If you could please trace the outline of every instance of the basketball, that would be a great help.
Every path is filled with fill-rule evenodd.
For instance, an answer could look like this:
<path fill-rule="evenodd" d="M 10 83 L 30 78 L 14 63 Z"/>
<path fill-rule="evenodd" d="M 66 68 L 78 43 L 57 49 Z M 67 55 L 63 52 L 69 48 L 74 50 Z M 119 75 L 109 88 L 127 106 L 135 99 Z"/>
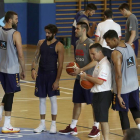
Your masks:
<path fill-rule="evenodd" d="M 80 79 L 80 84 L 82 88 L 86 89 L 90 89 L 95 85 L 93 83 L 85 79 L 81 80 Z M 87 74 L 87 76 L 93 77 L 92 76 Z"/>
<path fill-rule="evenodd" d="M 135 46 L 132 42 L 131 46 L 134 50 L 135 48 Z"/>
<path fill-rule="evenodd" d="M 74 72 L 75 67 L 76 68 L 80 68 L 78 64 L 75 62 L 70 62 L 66 67 L 66 72 L 69 74 L 73 72 Z"/>

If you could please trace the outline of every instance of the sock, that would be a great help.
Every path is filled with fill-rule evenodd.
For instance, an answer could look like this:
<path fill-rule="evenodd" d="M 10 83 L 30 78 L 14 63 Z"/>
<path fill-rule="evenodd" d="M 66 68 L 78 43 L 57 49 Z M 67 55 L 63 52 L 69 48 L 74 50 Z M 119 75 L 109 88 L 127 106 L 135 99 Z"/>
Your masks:
<path fill-rule="evenodd" d="M 0 107 L 0 122 L 2 120 L 2 116 L 4 108 L 4 106 L 2 104 Z"/>
<path fill-rule="evenodd" d="M 41 119 L 41 124 L 44 125 L 45 125 L 45 119 Z"/>
<path fill-rule="evenodd" d="M 96 128 L 99 129 L 99 122 L 94 122 L 94 126 L 98 127 Z"/>
<path fill-rule="evenodd" d="M 11 116 L 5 116 L 4 127 L 7 127 L 8 126 L 9 128 Z"/>
<path fill-rule="evenodd" d="M 75 120 L 73 119 L 71 125 L 70 126 L 73 130 L 75 128 L 78 121 L 79 120 Z"/>
<path fill-rule="evenodd" d="M 138 129 L 140 129 L 140 124 L 136 125 L 138 126 Z"/>
<path fill-rule="evenodd" d="M 56 121 L 52 121 L 51 125 L 52 123 L 52 125 L 56 125 Z"/>

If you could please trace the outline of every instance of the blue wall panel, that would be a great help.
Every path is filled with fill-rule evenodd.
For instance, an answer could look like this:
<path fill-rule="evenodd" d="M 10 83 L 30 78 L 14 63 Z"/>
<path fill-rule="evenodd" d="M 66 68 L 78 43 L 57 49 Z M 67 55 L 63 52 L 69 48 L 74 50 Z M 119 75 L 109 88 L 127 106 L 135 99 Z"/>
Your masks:
<path fill-rule="evenodd" d="M 27 6 L 27 10 L 28 8 L 27 13 L 28 13 L 27 16 L 27 28 L 26 26 L 27 30 L 27 44 L 35 44 L 33 45 L 37 44 L 37 43 L 39 39 L 39 4 L 28 3 Z"/>
<path fill-rule="evenodd" d="M 13 11 L 17 13 L 18 15 L 19 22 L 18 23 L 18 30 L 21 34 L 22 38 L 22 42 L 23 44 L 27 44 L 27 3 L 6 3 L 5 6 L 5 12 L 9 11 Z"/>
<path fill-rule="evenodd" d="M 45 34 L 44 27 L 49 24 L 55 24 L 56 22 L 56 17 L 55 19 L 56 12 L 56 8 L 55 3 L 51 4 L 39 4 L 39 39 L 44 39 L 45 38 Z"/>

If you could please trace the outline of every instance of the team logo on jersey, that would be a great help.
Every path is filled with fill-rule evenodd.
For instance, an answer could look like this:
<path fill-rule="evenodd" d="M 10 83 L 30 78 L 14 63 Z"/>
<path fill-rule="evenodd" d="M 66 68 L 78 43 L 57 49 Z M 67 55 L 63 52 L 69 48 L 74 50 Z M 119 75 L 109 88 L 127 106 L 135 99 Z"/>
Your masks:
<path fill-rule="evenodd" d="M 127 59 L 127 67 L 130 67 L 135 65 L 134 62 L 134 61 L 133 57 L 129 57 L 131 58 Z"/>
<path fill-rule="evenodd" d="M 0 39 L 0 49 L 6 50 L 7 48 L 7 42 L 5 41 L 1 41 Z"/>

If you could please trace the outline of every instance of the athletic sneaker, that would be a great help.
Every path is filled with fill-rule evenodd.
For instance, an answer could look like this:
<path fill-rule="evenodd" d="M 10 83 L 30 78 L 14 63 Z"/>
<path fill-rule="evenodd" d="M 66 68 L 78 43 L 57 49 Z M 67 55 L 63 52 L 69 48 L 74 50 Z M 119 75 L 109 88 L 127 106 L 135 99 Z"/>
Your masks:
<path fill-rule="evenodd" d="M 57 133 L 56 126 L 56 125 L 51 124 L 50 131 L 49 133 L 53 134 Z"/>
<path fill-rule="evenodd" d="M 19 128 L 15 128 L 10 125 L 9 127 L 4 127 L 6 126 L 2 127 L 2 133 L 16 133 L 20 132 L 20 129 Z"/>
<path fill-rule="evenodd" d="M 38 128 L 37 126 L 37 128 L 32 131 L 35 133 L 39 133 L 47 131 L 46 128 L 46 126 L 44 124 L 43 126 L 41 122 Z"/>
<path fill-rule="evenodd" d="M 77 128 L 75 127 L 74 129 L 70 128 L 70 125 L 66 127 L 67 128 L 63 130 L 59 130 L 59 133 L 62 134 L 67 135 L 68 134 L 75 135 L 79 134 L 77 132 Z"/>
<path fill-rule="evenodd" d="M 94 138 L 100 136 L 100 130 L 96 128 L 98 127 L 94 126 L 93 126 L 91 131 L 88 135 L 89 137 Z"/>

